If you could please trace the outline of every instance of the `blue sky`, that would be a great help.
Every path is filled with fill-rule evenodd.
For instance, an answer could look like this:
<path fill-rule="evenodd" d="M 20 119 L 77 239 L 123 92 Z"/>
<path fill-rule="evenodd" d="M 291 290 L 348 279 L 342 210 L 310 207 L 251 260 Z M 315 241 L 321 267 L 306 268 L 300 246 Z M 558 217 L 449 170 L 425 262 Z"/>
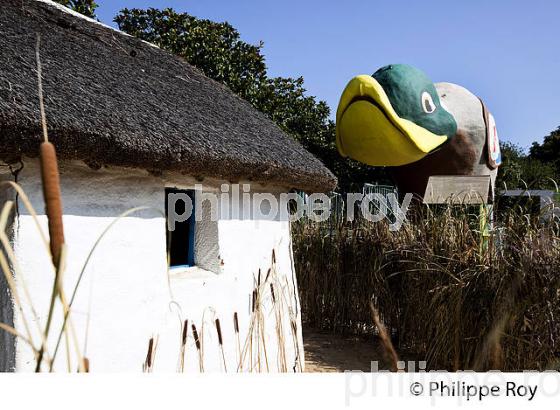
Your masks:
<path fill-rule="evenodd" d="M 96 0 L 100 6 L 97 13 L 100 20 L 113 26 L 112 19 L 122 7 L 171 7 L 202 18 L 229 22 L 240 31 L 243 40 L 253 43 L 265 42 L 264 52 L 271 76 L 303 76 L 309 94 L 326 101 L 334 112 L 341 92 L 348 80 L 358 74 L 370 74 L 383 65 L 394 63 L 407 63 L 422 68 L 434 82 L 445 81 L 457 83 L 471 90 L 486 102 L 496 119 L 501 140 L 513 141 L 526 148 L 560 125 L 560 35 L 559 30 L 560 2 L 555 0 L 543 1 L 492 0 L 444 1 L 435 0 L 415 1 L 335 1 L 201 0 L 195 1 L 181 0 Z"/>

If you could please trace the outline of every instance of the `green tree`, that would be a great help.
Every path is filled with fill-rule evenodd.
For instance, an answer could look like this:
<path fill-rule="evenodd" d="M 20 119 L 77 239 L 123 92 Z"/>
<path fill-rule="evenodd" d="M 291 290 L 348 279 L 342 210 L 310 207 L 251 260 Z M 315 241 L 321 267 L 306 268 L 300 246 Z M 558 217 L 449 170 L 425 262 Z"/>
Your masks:
<path fill-rule="evenodd" d="M 114 20 L 122 31 L 154 44 L 183 58 L 193 65 L 197 67 L 207 76 L 227 85 L 233 91 L 245 99 L 254 104 L 256 100 L 259 86 L 266 80 L 266 67 L 263 55 L 261 53 L 262 44 L 252 45 L 241 41 L 238 31 L 227 23 L 217 23 L 209 20 L 196 18 L 186 13 L 178 13 L 169 8 L 162 10 L 151 8 L 146 10 L 125 8 L 116 16 Z"/>
<path fill-rule="evenodd" d="M 239 32 L 227 22 L 219 23 L 194 17 L 186 13 L 178 13 L 171 9 L 129 9 L 125 8 L 114 18 L 120 30 L 154 44 L 181 57 L 201 70 L 205 75 L 226 85 L 234 92 L 249 102 L 256 108 L 267 115 L 284 130 L 325 163 L 338 176 L 341 189 L 348 189 L 352 183 L 361 184 L 365 182 L 385 182 L 389 180 L 384 169 L 369 167 L 340 157 L 335 146 L 335 128 L 330 116 L 330 109 L 326 103 L 306 94 L 303 78 L 269 77 L 262 50 L 263 42 L 256 45 L 249 44 L 241 40 Z"/>
<path fill-rule="evenodd" d="M 98 6 L 94 0 L 54 0 L 57 2 L 71 9 L 88 17 L 92 18 L 96 18 L 95 10 Z"/>
<path fill-rule="evenodd" d="M 557 176 L 560 176 L 560 126 L 557 129 L 551 132 L 548 136 L 544 137 L 543 143 L 533 142 L 531 147 L 529 156 L 544 163 L 551 164 L 555 169 Z"/>
<path fill-rule="evenodd" d="M 531 155 L 527 155 L 519 145 L 506 141 L 501 143 L 502 160 L 502 164 L 499 168 L 496 184 L 498 189 L 508 188 L 509 189 L 522 189 L 526 188 L 533 189 L 549 189 L 554 188 L 554 184 L 553 180 L 557 180 L 557 175 L 555 167 L 552 163 L 538 159 Z"/>

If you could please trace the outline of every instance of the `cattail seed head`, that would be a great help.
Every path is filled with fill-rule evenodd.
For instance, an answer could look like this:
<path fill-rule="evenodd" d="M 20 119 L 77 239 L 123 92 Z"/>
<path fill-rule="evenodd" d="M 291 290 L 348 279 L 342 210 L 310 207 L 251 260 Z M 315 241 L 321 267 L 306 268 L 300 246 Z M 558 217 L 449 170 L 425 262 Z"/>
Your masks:
<path fill-rule="evenodd" d="M 50 241 L 50 247 L 52 260 L 56 268 L 58 267 L 62 246 L 64 243 L 64 238 L 62 216 L 62 205 L 60 187 L 60 181 L 55 146 L 49 142 L 43 142 L 40 146 L 40 154 L 41 174 L 46 213 L 48 218 L 48 226 Z"/>
<path fill-rule="evenodd" d="M 153 346 L 154 341 L 153 337 L 149 339 L 149 341 L 148 350 L 146 360 L 147 366 L 149 369 L 152 365 L 152 362 Z"/>
<path fill-rule="evenodd" d="M 83 368 L 84 372 L 89 373 L 90 369 L 90 366 L 89 359 L 85 357 L 83 357 Z"/>
<path fill-rule="evenodd" d="M 193 335 L 195 342 L 196 347 L 200 352 L 201 346 L 197 330 L 194 324 L 192 324 L 192 329 Z"/>
<path fill-rule="evenodd" d="M 239 329 L 238 316 L 237 312 L 234 312 L 234 328 L 236 333 L 239 333 Z"/>
<path fill-rule="evenodd" d="M 265 279 L 265 283 L 269 278 L 271 273 L 271 268 L 269 268 L 267 272 L 267 275 Z"/>
<path fill-rule="evenodd" d="M 223 345 L 223 342 L 221 328 L 220 321 L 221 320 L 217 319 L 215 320 L 215 324 L 218 336 L 219 344 L 222 345 Z"/>
<path fill-rule="evenodd" d="M 188 319 L 184 321 L 182 333 L 182 346 L 185 346 L 186 344 L 187 337 L 188 331 Z"/>

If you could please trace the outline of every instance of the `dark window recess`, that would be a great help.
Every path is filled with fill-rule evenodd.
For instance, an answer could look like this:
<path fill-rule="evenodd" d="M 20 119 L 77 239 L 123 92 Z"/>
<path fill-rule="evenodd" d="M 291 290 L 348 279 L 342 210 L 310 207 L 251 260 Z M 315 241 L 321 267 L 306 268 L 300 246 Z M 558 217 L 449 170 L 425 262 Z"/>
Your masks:
<path fill-rule="evenodd" d="M 192 211 L 190 217 L 183 221 L 175 221 L 175 231 L 169 231 L 169 224 L 166 225 L 167 229 L 167 250 L 169 254 L 170 262 L 170 267 L 189 266 L 194 266 L 194 250 L 195 216 L 194 208 L 195 206 L 195 190 L 183 190 L 172 188 L 165 188 L 165 205 L 166 217 L 169 218 L 168 211 L 169 198 L 170 194 L 185 194 L 191 199 L 192 207 Z M 175 215 L 183 215 L 185 211 L 185 201 L 180 199 L 172 199 L 175 203 Z"/>

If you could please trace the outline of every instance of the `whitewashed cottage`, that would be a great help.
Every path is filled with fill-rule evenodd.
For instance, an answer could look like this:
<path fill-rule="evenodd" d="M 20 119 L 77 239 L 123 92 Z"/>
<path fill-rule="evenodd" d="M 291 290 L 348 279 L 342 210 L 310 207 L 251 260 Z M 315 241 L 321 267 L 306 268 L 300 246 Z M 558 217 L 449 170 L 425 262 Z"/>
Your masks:
<path fill-rule="evenodd" d="M 90 371 L 233 371 L 300 371 L 303 366 L 301 323 L 286 201 L 281 195 L 294 189 L 320 193 L 331 190 L 337 183 L 331 172 L 268 119 L 222 85 L 208 78 L 183 60 L 160 49 L 45 0 L 3 0 L 0 9 L 0 173 L 0 207 L 8 200 L 16 201 L 16 208 L 6 230 L 19 265 L 16 282 L 22 296 L 27 288 L 36 316 L 24 299 L 21 312 L 3 277 L 0 281 L 0 320 L 24 333 L 23 314 L 36 341 L 46 321 L 53 280 L 53 268 L 34 221 L 22 199 L 5 181 L 20 183 L 37 212 L 41 228 L 47 233 L 37 156 L 41 135 L 35 55 L 36 36 L 40 33 L 45 103 L 49 137 L 58 150 L 68 261 L 63 280 L 67 295 L 71 295 L 92 249 L 72 306 L 71 320 L 81 354 L 89 359 Z M 0 370 L 31 371 L 36 367 L 33 351 L 21 340 L 0 329 Z M 280 214 L 273 218 L 241 215 L 241 196 L 234 191 L 236 183 L 250 185 L 251 192 L 271 193 L 279 202 Z M 194 199 L 201 218 L 179 221 L 174 232 L 168 231 L 166 199 L 168 193 L 182 193 Z M 63 314 L 57 307 L 48 341 L 51 355 L 62 323 Z M 65 338 L 52 368 L 63 371 L 67 369 Z M 206 193 L 220 195 L 213 219 L 209 200 L 197 205 L 197 197 Z M 95 245 L 102 232 L 121 214 L 136 207 L 148 207 L 120 218 Z M 172 264 L 167 274 L 167 253 Z M 215 324 L 220 321 L 221 341 Z M 260 295 L 254 293 L 260 283 Z M 151 356 L 147 358 L 151 338 Z"/>

